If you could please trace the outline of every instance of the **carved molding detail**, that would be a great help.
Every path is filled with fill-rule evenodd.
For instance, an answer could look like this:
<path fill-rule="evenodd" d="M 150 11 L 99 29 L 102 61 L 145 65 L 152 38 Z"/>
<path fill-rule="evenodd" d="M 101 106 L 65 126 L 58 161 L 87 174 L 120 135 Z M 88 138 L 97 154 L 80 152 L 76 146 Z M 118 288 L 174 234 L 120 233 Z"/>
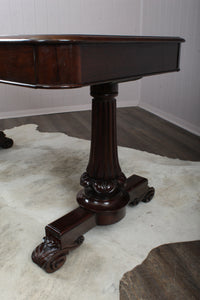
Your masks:
<path fill-rule="evenodd" d="M 153 197 L 155 193 L 155 189 L 152 187 L 148 187 L 148 188 L 145 194 L 140 195 L 142 196 L 136 197 L 133 201 L 132 199 L 129 203 L 130 206 L 134 206 L 138 204 L 139 202 L 143 202 L 146 203 L 152 200 Z"/>
<path fill-rule="evenodd" d="M 90 177 L 87 172 L 84 172 L 81 177 L 80 182 L 80 184 L 84 187 L 86 192 L 92 192 L 98 195 L 104 196 L 113 194 L 114 192 L 118 191 L 121 186 L 123 186 L 126 181 L 126 178 L 124 174 L 122 172 L 121 175 L 114 179 L 107 180 L 95 179 Z"/>
<path fill-rule="evenodd" d="M 44 237 L 43 241 L 40 245 L 36 247 L 32 254 L 32 259 L 34 263 L 35 263 L 48 273 L 52 273 L 56 271 L 62 267 L 66 260 L 66 256 L 69 252 L 69 251 L 74 249 L 81 245 L 84 241 L 84 237 L 80 236 L 75 242 L 62 249 L 60 243 L 52 238 L 47 236 L 48 237 Z"/>
<path fill-rule="evenodd" d="M 147 203 L 147 202 L 151 201 L 155 193 L 155 189 L 153 187 L 149 187 L 147 192 L 143 198 L 142 201 L 143 202 Z"/>

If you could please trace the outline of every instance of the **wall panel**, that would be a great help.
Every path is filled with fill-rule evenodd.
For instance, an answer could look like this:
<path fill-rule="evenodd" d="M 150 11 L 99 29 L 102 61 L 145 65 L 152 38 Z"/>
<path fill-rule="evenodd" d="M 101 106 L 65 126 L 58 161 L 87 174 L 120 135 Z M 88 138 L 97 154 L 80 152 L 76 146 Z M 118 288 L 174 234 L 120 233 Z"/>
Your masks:
<path fill-rule="evenodd" d="M 0 0 L 1 7 L 0 12 L 0 35 L 19 34 L 40 34 L 44 33 L 51 34 L 71 33 L 78 34 L 121 34 L 138 35 L 140 27 L 140 1 L 132 0 L 68 0 Z M 58 90 L 54 91 L 44 90 L 35 90 L 14 86 L 8 86 L 2 83 L 0 86 L 0 118 L 25 115 L 75 110 L 90 108 L 89 88 L 85 88 L 70 90 Z M 139 101 L 139 82 L 131 82 L 120 85 L 120 90 L 119 105 L 136 105 Z"/>
<path fill-rule="evenodd" d="M 181 72 L 148 77 L 136 82 L 124 83 L 120 85 L 119 106 L 138 105 L 151 111 L 194 132 L 200 132 L 200 120 L 199 116 L 200 108 L 200 82 L 199 78 L 200 60 L 200 0 L 100 0 L 0 0 L 1 7 L 0 12 L 0 35 L 16 34 L 63 33 L 97 34 L 164 35 L 180 36 L 186 38 L 186 43 L 182 45 L 181 62 Z M 89 88 L 70 90 L 42 91 L 0 84 L 0 118 L 24 115 L 46 113 L 63 111 L 85 109 L 90 107 Z"/>
<path fill-rule="evenodd" d="M 200 66 L 200 0 L 159 0 L 143 1 L 142 35 L 161 35 L 180 36 L 186 39 L 186 43 L 182 44 L 181 61 L 181 71 L 177 73 L 145 78 L 141 81 L 140 106 L 141 106 L 187 129 L 200 134 L 200 78 L 199 74 Z"/>

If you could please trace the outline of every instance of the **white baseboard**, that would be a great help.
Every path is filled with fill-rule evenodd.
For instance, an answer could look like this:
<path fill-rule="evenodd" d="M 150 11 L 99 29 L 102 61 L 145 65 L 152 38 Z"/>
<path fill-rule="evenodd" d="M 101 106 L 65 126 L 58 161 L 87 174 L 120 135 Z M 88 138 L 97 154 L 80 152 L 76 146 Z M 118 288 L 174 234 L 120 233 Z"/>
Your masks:
<path fill-rule="evenodd" d="M 0 112 L 0 119 L 13 118 L 29 116 L 40 115 L 57 113 L 68 112 L 79 111 L 90 110 L 92 105 L 88 104 L 84 104 L 82 105 L 67 106 L 59 107 L 50 107 L 34 109 L 20 110 L 16 111 Z M 182 119 L 165 112 L 150 105 L 142 103 L 143 104 L 139 104 L 139 107 L 144 108 L 144 109 L 153 113 L 164 119 L 197 135 L 200 136 L 200 128 Z M 136 101 L 118 101 L 117 103 L 117 107 L 125 107 L 138 106 L 138 101 L 134 100 Z"/>
<path fill-rule="evenodd" d="M 89 104 L 85 104 L 83 105 L 66 106 L 58 107 L 49 107 L 33 109 L 22 110 L 12 111 L 0 113 L 0 119 L 13 118 L 29 116 L 40 115 L 51 114 L 56 113 L 69 112 L 86 110 L 90 109 L 90 105 Z"/>
<path fill-rule="evenodd" d="M 117 101 L 117 107 L 131 107 L 138 106 L 139 101 L 137 100 L 132 100 L 130 101 Z"/>
<path fill-rule="evenodd" d="M 84 104 L 82 105 L 67 106 L 57 107 L 49 107 L 33 109 L 21 110 L 4 112 L 0 112 L 0 119 L 13 118 L 29 116 L 40 115 L 50 114 L 57 113 L 69 112 L 78 111 L 90 110 L 91 108 L 91 104 Z M 136 106 L 138 103 L 138 101 L 134 100 L 136 101 L 117 101 L 117 107 L 125 107 Z"/>
<path fill-rule="evenodd" d="M 199 136 L 200 136 L 200 129 L 199 127 L 192 124 L 182 119 L 171 114 L 165 112 L 148 104 L 142 103 L 138 105 L 140 107 L 155 114 L 164 119 L 186 130 L 190 132 Z"/>

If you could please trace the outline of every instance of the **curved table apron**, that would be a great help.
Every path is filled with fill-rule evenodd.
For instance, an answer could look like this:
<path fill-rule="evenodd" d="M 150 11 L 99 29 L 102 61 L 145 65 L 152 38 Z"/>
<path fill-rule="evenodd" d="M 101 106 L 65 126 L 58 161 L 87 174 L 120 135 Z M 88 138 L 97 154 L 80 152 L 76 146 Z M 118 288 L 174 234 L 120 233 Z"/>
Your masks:
<path fill-rule="evenodd" d="M 90 85 L 90 91 L 92 98 L 92 131 L 90 155 L 88 165 L 80 180 L 83 189 L 77 195 L 78 207 L 74 210 L 46 226 L 46 235 L 42 243 L 32 252 L 32 258 L 35 263 L 49 273 L 56 271 L 63 265 L 70 250 L 80 246 L 84 239 L 83 234 L 97 225 L 108 225 L 120 221 L 125 215 L 127 204 L 136 205 L 141 201 L 146 202 L 150 201 L 154 194 L 154 188 L 148 186 L 148 179 L 135 175 L 126 178 L 119 165 L 117 149 L 116 118 L 116 97 L 118 93 L 118 83 L 132 80 L 136 80 L 146 76 L 175 71 L 179 71 L 180 44 L 185 40 L 175 37 L 152 37 L 118 36 L 66 35 L 40 35 L 38 36 L 18 36 L 0 37 L 0 82 L 19 85 L 34 88 L 75 88 Z M 14 143 L 0 131 L 0 147 L 9 148 Z"/>

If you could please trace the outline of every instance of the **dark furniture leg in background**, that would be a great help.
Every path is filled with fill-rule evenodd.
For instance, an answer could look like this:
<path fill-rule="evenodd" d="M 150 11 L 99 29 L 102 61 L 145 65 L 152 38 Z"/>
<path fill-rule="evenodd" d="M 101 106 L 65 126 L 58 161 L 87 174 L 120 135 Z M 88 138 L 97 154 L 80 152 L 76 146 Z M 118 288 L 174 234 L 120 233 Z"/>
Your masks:
<path fill-rule="evenodd" d="M 2 148 L 6 148 L 4 149 L 12 147 L 13 143 L 13 140 L 7 137 L 6 136 L 4 133 L 5 132 L 0 131 L 0 147 Z"/>
<path fill-rule="evenodd" d="M 118 161 L 116 123 L 116 102 L 115 98 L 118 93 L 118 87 L 117 83 L 110 83 L 91 86 L 91 95 L 93 96 L 92 113 L 92 134 L 90 156 L 88 165 L 86 171 L 81 177 L 80 183 L 85 188 L 79 192 L 77 196 L 77 200 L 79 207 L 61 218 L 46 226 L 46 236 L 43 242 L 33 251 L 32 258 L 35 263 L 49 273 L 56 271 L 63 265 L 70 250 L 74 249 L 80 245 L 84 239 L 82 235 L 97 225 L 109 225 L 119 221 L 125 216 L 126 208 L 126 204 L 136 205 L 141 201 L 146 202 L 150 201 L 154 194 L 154 189 L 148 187 L 148 182 L 145 178 L 135 175 L 126 178 L 122 172 Z"/>

